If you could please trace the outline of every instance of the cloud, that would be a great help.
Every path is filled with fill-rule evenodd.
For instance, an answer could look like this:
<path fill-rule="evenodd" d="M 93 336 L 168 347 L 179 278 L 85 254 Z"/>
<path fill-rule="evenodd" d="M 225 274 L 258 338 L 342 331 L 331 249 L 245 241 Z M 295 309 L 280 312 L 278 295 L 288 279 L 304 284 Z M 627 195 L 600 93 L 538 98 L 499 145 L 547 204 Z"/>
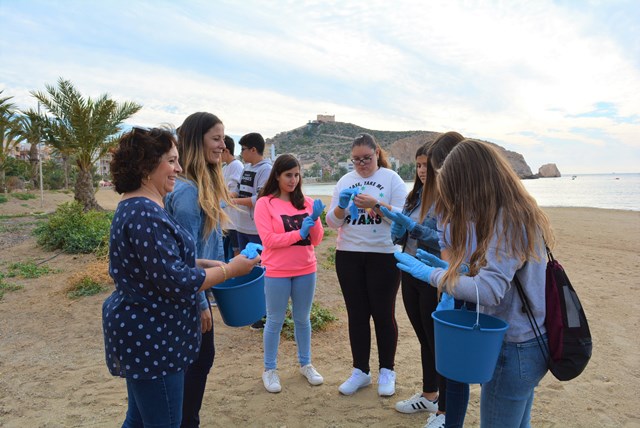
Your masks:
<path fill-rule="evenodd" d="M 145 106 L 133 119 L 141 124 L 179 123 L 189 114 L 203 109 L 220 115 L 231 133 L 260 132 L 267 136 L 303 125 L 318 113 L 336 114 L 336 119 L 373 129 L 445 131 L 455 129 L 469 136 L 490 140 L 523 154 L 534 170 L 537 162 L 562 162 L 574 170 L 600 167 L 575 157 L 576 147 L 589 159 L 607 159 L 622 166 L 617 170 L 638 171 L 639 145 L 640 75 L 637 19 L 640 15 L 636 4 L 628 1 L 575 3 L 567 1 L 507 2 L 408 1 L 280 2 L 187 1 L 76 3 L 71 6 L 50 2 L 26 0 L 2 5 L 0 34 L 0 87 L 13 94 L 18 105 L 34 106 L 27 92 L 54 83 L 60 75 L 74 82 L 83 93 L 94 96 L 107 92 L 119 99 L 137 101 Z"/>

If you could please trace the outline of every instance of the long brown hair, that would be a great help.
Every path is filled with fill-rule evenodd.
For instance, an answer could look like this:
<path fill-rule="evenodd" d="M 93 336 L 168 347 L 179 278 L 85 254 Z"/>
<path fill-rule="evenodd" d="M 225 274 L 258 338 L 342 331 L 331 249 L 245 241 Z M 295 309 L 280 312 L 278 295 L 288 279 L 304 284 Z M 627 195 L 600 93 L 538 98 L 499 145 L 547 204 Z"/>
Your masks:
<path fill-rule="evenodd" d="M 375 151 L 378 150 L 378 157 L 377 166 L 380 167 L 389 168 L 389 164 L 386 151 L 383 150 L 372 135 L 365 133 L 363 133 L 356 137 L 352 143 L 351 149 L 357 146 L 365 146 L 369 147 Z"/>
<path fill-rule="evenodd" d="M 413 187 L 406 197 L 405 209 L 409 211 L 413 209 L 418 205 L 420 196 L 420 192 L 423 187 L 423 184 L 418 175 L 418 168 L 416 168 Z M 431 145 L 431 143 L 425 143 L 416 150 L 415 157 L 416 161 L 419 156 L 427 156 L 427 152 Z"/>
<path fill-rule="evenodd" d="M 422 193 L 420 216 L 420 221 L 423 222 L 429 210 L 435 202 L 437 197 L 436 184 L 436 172 L 442 165 L 446 157 L 453 148 L 465 138 L 459 133 L 454 131 L 450 131 L 440 135 L 430 146 L 426 154 L 428 158 L 427 169 L 427 174 L 425 182 L 425 186 Z"/>
<path fill-rule="evenodd" d="M 224 200 L 227 205 L 232 205 L 230 196 L 224 180 L 220 163 L 211 164 L 206 161 L 203 138 L 206 133 L 214 126 L 223 122 L 216 116 L 206 112 L 199 112 L 189 115 L 178 129 L 178 146 L 180 161 L 183 167 L 182 177 L 195 183 L 198 190 L 198 203 L 204 214 L 205 218 L 204 232 L 207 237 L 217 226 L 219 222 L 223 223 L 229 219 L 222 209 L 219 201 Z"/>
<path fill-rule="evenodd" d="M 539 208 L 536 201 L 526 190 L 510 165 L 498 151 L 488 144 L 476 140 L 468 139 L 456 145 L 446 158 L 436 179 L 438 195 L 435 210 L 444 224 L 449 226 L 449 236 L 446 243 L 449 254 L 449 268 L 443 277 L 440 286 L 444 285 L 447 290 L 452 291 L 459 278 L 458 270 L 466 258 L 471 233 L 470 224 L 474 226 L 477 246 L 470 258 L 470 275 L 475 275 L 487 262 L 486 257 L 489 244 L 496 232 L 498 232 L 498 248 L 505 246 L 509 255 L 523 262 L 532 258 L 539 261 L 539 255 L 545 243 L 551 248 L 554 243 L 554 236 L 548 216 Z"/>
<path fill-rule="evenodd" d="M 292 154 L 285 154 L 278 156 L 273 164 L 270 174 L 265 184 L 261 189 L 258 197 L 270 195 L 276 197 L 280 196 L 281 192 L 278 180 L 278 177 L 284 172 L 297 167 L 301 170 L 299 161 Z M 300 170 L 300 179 L 296 186 L 290 195 L 290 201 L 295 208 L 302 210 L 305 208 L 305 200 L 302 191 L 302 173 Z"/>

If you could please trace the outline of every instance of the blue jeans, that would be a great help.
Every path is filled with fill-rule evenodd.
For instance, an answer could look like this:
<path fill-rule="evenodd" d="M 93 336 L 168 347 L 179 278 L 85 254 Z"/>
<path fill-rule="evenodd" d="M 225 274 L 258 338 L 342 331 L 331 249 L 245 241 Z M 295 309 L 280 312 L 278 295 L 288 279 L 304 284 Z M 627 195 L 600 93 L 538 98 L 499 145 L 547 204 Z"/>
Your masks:
<path fill-rule="evenodd" d="M 128 408 L 125 421 L 121 427 L 126 428 L 178 428 L 181 424 L 184 383 L 184 371 L 178 371 L 153 380 L 145 379 L 144 380 L 127 378 L 126 382 L 128 395 Z"/>
<path fill-rule="evenodd" d="M 482 385 L 481 400 L 481 427 L 485 428 L 502 427 L 514 427 L 526 428 L 530 427 L 531 411 L 534 398 L 534 390 L 547 371 L 547 364 L 541 352 L 536 338 L 519 343 L 504 342 L 501 350 L 493 377 L 488 383 Z M 542 340 L 546 341 L 546 334 Z"/>
<path fill-rule="evenodd" d="M 265 277 L 265 294 L 267 317 L 263 332 L 264 364 L 266 370 L 277 369 L 277 356 L 280 339 L 280 334 L 284 321 L 289 299 L 291 296 L 292 306 L 292 315 L 294 323 L 294 335 L 298 351 L 298 359 L 301 367 L 311 363 L 311 330 L 310 313 L 316 286 L 316 272 L 306 275 L 282 278 Z"/>

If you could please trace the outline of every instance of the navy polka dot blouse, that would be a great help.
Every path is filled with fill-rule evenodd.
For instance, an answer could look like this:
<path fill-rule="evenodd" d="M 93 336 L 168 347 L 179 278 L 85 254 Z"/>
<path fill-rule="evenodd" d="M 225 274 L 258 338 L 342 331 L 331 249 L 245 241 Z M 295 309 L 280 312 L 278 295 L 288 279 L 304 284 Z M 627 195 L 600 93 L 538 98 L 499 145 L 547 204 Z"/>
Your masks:
<path fill-rule="evenodd" d="M 137 379 L 154 379 L 169 373 L 185 369 L 198 356 L 201 337 L 200 326 L 200 311 L 196 303 L 196 295 L 205 278 L 205 270 L 195 267 L 195 243 L 190 234 L 183 229 L 157 204 L 146 198 L 138 197 L 121 201 L 116 209 L 111 227 L 110 242 L 110 263 L 109 272 L 115 283 L 115 290 L 103 303 L 103 327 L 107 365 L 112 375 Z"/>

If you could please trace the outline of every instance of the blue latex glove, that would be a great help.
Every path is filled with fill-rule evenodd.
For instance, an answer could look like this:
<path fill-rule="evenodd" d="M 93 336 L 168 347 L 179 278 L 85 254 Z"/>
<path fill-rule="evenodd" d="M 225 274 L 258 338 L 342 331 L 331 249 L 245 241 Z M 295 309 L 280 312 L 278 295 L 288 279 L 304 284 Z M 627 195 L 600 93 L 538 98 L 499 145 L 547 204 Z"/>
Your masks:
<path fill-rule="evenodd" d="M 313 204 L 313 208 L 312 212 L 311 217 L 314 221 L 318 219 L 324 210 L 325 208 L 325 204 L 319 199 L 315 199 Z"/>
<path fill-rule="evenodd" d="M 429 283 L 431 273 L 436 269 L 423 263 L 419 260 L 412 256 L 408 254 L 400 252 L 395 252 L 394 255 L 397 260 L 398 260 L 397 267 L 401 270 L 408 273 L 417 279 Z"/>
<path fill-rule="evenodd" d="M 450 310 L 454 309 L 454 299 L 450 294 L 446 293 L 442 293 L 441 299 L 437 306 L 436 311 L 445 310 Z"/>
<path fill-rule="evenodd" d="M 422 262 L 430 266 L 444 269 L 448 269 L 449 265 L 447 262 L 428 252 L 419 248 L 416 253 L 416 258 Z"/>
<path fill-rule="evenodd" d="M 405 227 L 394 221 L 391 225 L 391 233 L 393 237 L 399 238 L 403 236 L 407 231 Z"/>
<path fill-rule="evenodd" d="M 355 203 L 353 201 L 349 207 L 349 213 L 352 219 L 357 218 L 358 216 L 358 208 Z"/>
<path fill-rule="evenodd" d="M 394 212 L 388 209 L 384 206 L 380 206 L 380 211 L 388 218 L 404 227 L 407 231 L 411 232 L 416 226 L 416 222 L 409 217 L 403 214 L 398 212 Z"/>
<path fill-rule="evenodd" d="M 246 246 L 240 253 L 249 259 L 253 259 L 257 257 L 258 255 L 258 251 L 262 251 L 263 250 L 263 246 L 259 244 L 251 242 L 249 242 Z"/>
<path fill-rule="evenodd" d="M 421 249 L 417 249 L 416 256 L 419 260 L 428 265 L 436 268 L 449 269 L 449 263 L 428 252 Z M 465 275 L 469 273 L 469 268 L 468 264 L 464 263 L 459 268 L 459 275 Z"/>
<path fill-rule="evenodd" d="M 301 228 L 299 231 L 300 235 L 302 239 L 306 239 L 309 235 L 310 229 L 314 226 L 315 222 L 315 220 L 310 216 L 306 217 L 305 217 L 302 223 Z"/>
<path fill-rule="evenodd" d="M 343 209 L 346 209 L 350 202 L 355 192 L 356 195 L 357 193 L 357 189 L 343 189 L 340 193 L 339 195 L 338 206 Z"/>

